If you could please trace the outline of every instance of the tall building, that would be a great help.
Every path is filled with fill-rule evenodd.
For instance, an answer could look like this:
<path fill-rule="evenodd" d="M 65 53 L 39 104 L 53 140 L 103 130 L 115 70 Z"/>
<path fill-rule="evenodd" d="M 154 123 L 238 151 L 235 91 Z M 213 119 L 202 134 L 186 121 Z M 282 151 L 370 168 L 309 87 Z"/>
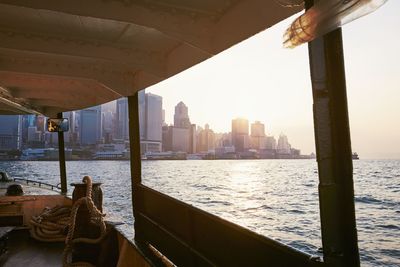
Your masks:
<path fill-rule="evenodd" d="M 77 144 L 78 142 L 78 129 L 76 123 L 77 125 L 77 112 L 73 111 L 69 111 L 71 112 L 63 112 L 63 118 L 64 118 L 68 119 L 69 125 L 69 130 L 66 132 L 64 132 L 64 140 L 66 144 L 73 146 Z"/>
<path fill-rule="evenodd" d="M 47 132 L 46 131 L 46 117 L 42 115 L 38 115 L 37 117 L 36 115 L 36 121 L 35 119 L 37 130 L 43 133 Z"/>
<path fill-rule="evenodd" d="M 101 112 L 101 105 L 81 110 L 80 113 L 80 120 L 79 131 L 80 141 L 81 145 L 93 145 L 100 141 L 102 137 L 102 130 L 101 123 L 102 119 Z"/>
<path fill-rule="evenodd" d="M 33 142 L 38 142 L 42 141 L 42 132 L 38 131 L 36 126 L 29 126 L 27 130 L 27 138 L 24 140 L 29 144 Z"/>
<path fill-rule="evenodd" d="M 143 140 L 146 138 L 145 135 L 145 127 L 143 126 L 146 122 L 146 97 L 145 90 L 142 90 L 138 92 L 139 111 L 139 115 L 140 133 L 140 139 Z"/>
<path fill-rule="evenodd" d="M 183 102 L 179 102 L 175 107 L 174 122 L 174 126 L 162 126 L 162 150 L 165 151 L 183 152 L 190 153 L 195 153 L 196 149 L 196 125 L 190 123 L 188 112 L 188 108 Z"/>
<path fill-rule="evenodd" d="M 274 137 L 272 136 L 266 136 L 266 147 L 264 148 L 271 150 L 275 150 L 276 148 L 276 141 Z"/>
<path fill-rule="evenodd" d="M 103 136 L 106 134 L 114 132 L 113 131 L 114 116 L 113 112 L 109 111 L 105 112 L 102 112 L 102 120 Z"/>
<path fill-rule="evenodd" d="M 172 130 L 173 126 L 164 125 L 162 128 L 162 151 L 172 151 Z"/>
<path fill-rule="evenodd" d="M 215 147 L 217 148 L 230 147 L 232 146 L 231 137 L 231 133 L 216 133 L 215 136 Z"/>
<path fill-rule="evenodd" d="M 129 116 L 128 111 L 128 101 L 126 97 L 117 100 L 116 105 L 116 138 L 119 139 L 125 140 L 129 140 L 129 124 L 128 120 Z"/>
<path fill-rule="evenodd" d="M 247 119 L 241 118 L 237 118 L 232 120 L 232 143 L 235 148 L 236 153 L 237 152 L 241 152 L 245 151 L 250 147 L 249 144 L 249 124 Z"/>
<path fill-rule="evenodd" d="M 279 154 L 290 154 L 291 152 L 291 145 L 289 144 L 287 136 L 281 133 L 278 139 L 277 147 L 276 147 L 278 155 Z"/>
<path fill-rule="evenodd" d="M 154 94 L 148 93 L 145 98 L 146 99 L 145 104 L 145 122 L 143 126 L 144 130 L 144 139 L 151 141 L 160 141 L 161 143 L 162 137 L 162 125 L 163 121 L 162 114 L 162 97 Z"/>
<path fill-rule="evenodd" d="M 28 129 L 31 127 L 35 127 L 36 131 L 36 115 L 33 115 L 29 114 L 27 115 L 22 115 L 21 120 L 22 120 L 21 127 L 22 125 L 21 132 L 21 145 L 24 146 L 27 144 L 29 137 Z"/>
<path fill-rule="evenodd" d="M 191 124 L 190 128 L 189 129 L 189 148 L 188 153 L 195 153 L 196 151 L 197 146 L 196 131 L 196 124 Z"/>
<path fill-rule="evenodd" d="M 188 107 L 181 101 L 175 106 L 174 121 L 174 127 L 183 128 L 189 128 L 191 124 L 190 121 L 188 113 Z"/>
<path fill-rule="evenodd" d="M 161 152 L 162 148 L 162 127 L 163 123 L 162 102 L 162 97 L 148 92 L 145 96 L 144 107 L 139 98 L 139 111 L 141 110 L 142 113 L 139 112 L 140 120 L 141 146 L 141 153 L 154 152 Z"/>
<path fill-rule="evenodd" d="M 251 124 L 251 133 L 250 137 L 251 143 L 251 148 L 259 150 L 260 149 L 264 149 L 266 144 L 265 130 L 265 126 L 261 122 L 257 121 Z"/>
<path fill-rule="evenodd" d="M 0 151 L 6 151 L 19 150 L 21 147 L 21 134 L 22 123 L 21 116 L 17 115 L 0 115 Z"/>
<path fill-rule="evenodd" d="M 161 150 L 163 117 L 162 108 L 162 97 L 151 93 L 146 94 L 144 89 L 138 92 L 139 118 L 140 128 L 141 150 L 142 153 L 151 152 L 160 152 Z M 116 107 L 116 138 L 118 139 L 129 140 L 128 102 L 127 98 L 122 98 L 117 100 Z"/>
<path fill-rule="evenodd" d="M 213 131 L 213 130 L 210 129 L 208 124 L 206 124 L 204 129 L 200 129 L 198 132 L 197 139 L 197 152 L 207 152 L 215 149 L 215 135 Z"/>

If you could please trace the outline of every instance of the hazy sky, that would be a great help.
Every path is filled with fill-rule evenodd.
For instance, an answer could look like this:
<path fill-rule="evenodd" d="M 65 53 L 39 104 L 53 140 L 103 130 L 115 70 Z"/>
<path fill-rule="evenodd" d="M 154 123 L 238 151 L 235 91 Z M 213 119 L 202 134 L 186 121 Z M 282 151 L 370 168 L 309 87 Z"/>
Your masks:
<path fill-rule="evenodd" d="M 202 126 L 207 122 L 215 132 L 230 132 L 231 120 L 238 116 L 248 118 L 250 122 L 258 120 L 265 124 L 267 133 L 276 137 L 281 133 L 285 133 L 293 147 L 300 148 L 304 154 L 315 151 L 312 115 L 312 100 L 307 45 L 290 50 L 282 48 L 282 35 L 294 16 L 265 31 L 200 64 L 146 90 L 162 96 L 167 123 L 173 123 L 174 106 L 181 100 L 189 107 L 189 115 L 192 123 Z M 353 151 L 357 151 L 361 158 L 400 158 L 400 36 L 400 1 L 388 1 L 388 2 L 376 12 L 344 26 L 343 33 L 351 134 Z"/>

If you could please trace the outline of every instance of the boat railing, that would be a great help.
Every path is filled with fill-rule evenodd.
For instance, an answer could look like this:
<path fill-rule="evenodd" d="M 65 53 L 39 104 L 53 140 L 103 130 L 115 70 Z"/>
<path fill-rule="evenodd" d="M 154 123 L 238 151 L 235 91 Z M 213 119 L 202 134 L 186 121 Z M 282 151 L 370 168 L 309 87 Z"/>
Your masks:
<path fill-rule="evenodd" d="M 283 266 L 316 267 L 323 266 L 323 262 L 319 257 L 308 254 L 253 232 L 247 229 L 157 191 L 139 183 L 136 189 L 138 201 L 135 222 L 135 240 L 146 251 L 146 245 L 153 247 L 175 264 L 179 266 Z"/>
<path fill-rule="evenodd" d="M 22 178 L 14 178 L 12 179 L 16 182 L 24 182 L 28 185 L 32 185 L 40 187 L 44 187 L 43 186 L 49 189 L 57 191 L 60 190 L 61 192 L 61 183 L 59 183 L 56 185 L 50 184 L 48 183 L 35 180 L 28 179 Z"/>

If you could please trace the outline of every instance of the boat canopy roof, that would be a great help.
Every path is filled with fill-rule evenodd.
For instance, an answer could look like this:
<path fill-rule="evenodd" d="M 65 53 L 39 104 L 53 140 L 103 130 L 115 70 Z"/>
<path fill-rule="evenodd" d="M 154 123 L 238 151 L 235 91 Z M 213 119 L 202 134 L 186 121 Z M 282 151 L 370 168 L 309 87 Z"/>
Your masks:
<path fill-rule="evenodd" d="M 278 1 L 252 0 L 200 0 L 196 1 L 178 0 L 87 0 L 83 1 L 77 0 L 0 0 L 0 114 L 25 114 L 32 113 L 43 114 L 51 117 L 60 112 L 82 109 L 111 101 L 120 97 L 132 95 L 137 91 L 157 83 L 207 59 L 302 10 L 304 6 L 285 7 Z"/>

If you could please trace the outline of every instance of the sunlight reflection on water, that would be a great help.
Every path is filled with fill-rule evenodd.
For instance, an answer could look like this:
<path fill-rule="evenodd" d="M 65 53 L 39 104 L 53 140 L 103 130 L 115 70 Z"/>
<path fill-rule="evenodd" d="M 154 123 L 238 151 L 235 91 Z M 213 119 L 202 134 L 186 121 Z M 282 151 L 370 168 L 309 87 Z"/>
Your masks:
<path fill-rule="evenodd" d="M 318 178 L 316 161 L 310 160 L 245 160 L 241 161 L 144 161 L 142 165 L 143 183 L 155 189 L 262 234 L 315 255 L 317 250 L 321 245 L 317 182 Z M 392 160 L 384 161 L 360 160 L 354 162 L 355 197 L 360 253 L 363 266 L 400 266 L 400 172 L 400 161 Z M 108 214 L 132 224 L 130 173 L 130 166 L 128 161 L 73 161 L 67 163 L 68 183 L 80 181 L 84 175 L 91 175 L 95 180 L 103 182 L 105 210 Z M 55 184 L 59 181 L 58 162 L 0 162 L 0 169 L 4 169 L 13 177 L 20 177 L 38 179 Z"/>

